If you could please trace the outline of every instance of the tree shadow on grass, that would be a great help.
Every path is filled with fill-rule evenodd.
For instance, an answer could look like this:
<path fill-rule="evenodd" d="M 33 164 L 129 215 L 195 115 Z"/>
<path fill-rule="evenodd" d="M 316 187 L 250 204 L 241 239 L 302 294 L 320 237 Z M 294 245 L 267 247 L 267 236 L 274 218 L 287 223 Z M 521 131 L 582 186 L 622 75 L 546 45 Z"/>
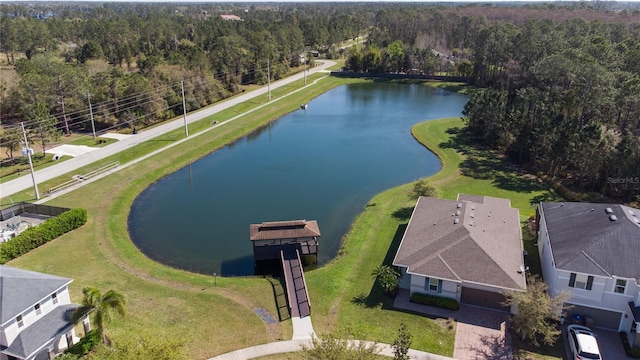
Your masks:
<path fill-rule="evenodd" d="M 541 202 L 549 202 L 562 201 L 563 199 L 555 193 L 551 192 L 545 192 L 545 193 L 532 197 L 530 201 L 530 204 L 535 205 L 540 203 Z"/>
<path fill-rule="evenodd" d="M 376 307 L 382 305 L 383 308 L 393 308 L 393 297 L 384 293 L 382 287 L 376 279 L 368 294 L 365 292 L 358 294 L 351 299 L 351 303 L 353 304 L 370 308 Z M 401 241 L 407 227 L 407 224 L 402 224 L 397 227 L 396 232 L 388 249 L 382 264 L 392 266 L 392 263 Z"/>
<path fill-rule="evenodd" d="M 460 164 L 460 171 L 463 176 L 481 180 L 490 180 L 494 186 L 500 189 L 522 193 L 529 193 L 546 189 L 541 184 L 537 182 L 530 176 L 517 164 L 501 154 L 486 147 L 478 142 L 463 128 L 455 127 L 446 131 L 451 137 L 445 142 L 440 143 L 439 147 L 443 149 L 453 149 L 466 157 Z"/>
<path fill-rule="evenodd" d="M 405 207 L 398 209 L 392 213 L 393 217 L 399 220 L 406 220 L 410 219 L 414 209 L 414 205 L 409 207 Z"/>

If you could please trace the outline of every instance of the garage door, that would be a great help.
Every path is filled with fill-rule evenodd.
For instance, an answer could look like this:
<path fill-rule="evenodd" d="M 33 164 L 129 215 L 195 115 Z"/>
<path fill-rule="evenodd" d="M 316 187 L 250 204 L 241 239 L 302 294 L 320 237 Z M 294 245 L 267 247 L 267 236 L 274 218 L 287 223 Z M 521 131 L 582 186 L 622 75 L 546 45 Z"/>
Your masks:
<path fill-rule="evenodd" d="M 504 295 L 497 293 L 481 290 L 463 287 L 461 295 L 461 301 L 462 303 L 474 305 L 504 311 L 509 311 L 509 307 L 502 306 L 502 303 L 506 300 Z"/>
<path fill-rule="evenodd" d="M 598 309 L 577 305 L 571 305 L 574 307 L 566 313 L 570 314 L 568 315 L 570 320 L 574 314 L 580 315 L 584 317 L 590 317 L 593 321 L 593 326 L 595 327 L 607 329 L 617 331 L 619 327 L 622 315 L 622 313 L 617 312 Z"/>

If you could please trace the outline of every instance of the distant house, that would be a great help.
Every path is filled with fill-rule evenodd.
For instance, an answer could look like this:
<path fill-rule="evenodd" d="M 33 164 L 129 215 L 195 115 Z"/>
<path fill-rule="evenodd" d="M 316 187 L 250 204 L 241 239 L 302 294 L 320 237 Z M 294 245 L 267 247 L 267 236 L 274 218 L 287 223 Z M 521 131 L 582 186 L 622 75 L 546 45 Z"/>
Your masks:
<path fill-rule="evenodd" d="M 219 16 L 224 20 L 241 21 L 243 20 L 239 17 L 235 15 L 234 15 L 223 14 Z"/>
<path fill-rule="evenodd" d="M 541 202 L 538 208 L 538 249 L 540 256 L 543 276 L 551 296 L 566 290 L 571 296 L 569 303 L 574 306 L 570 313 L 580 315 L 592 326 L 626 332 L 640 345 L 640 336 L 634 335 L 639 331 L 640 311 L 640 210 L 618 204 L 585 203 L 579 202 Z"/>
<path fill-rule="evenodd" d="M 402 276 L 400 287 L 409 290 L 410 294 L 417 292 L 452 298 L 460 302 L 502 310 L 510 310 L 502 305 L 505 299 L 505 290 L 525 291 L 526 285 L 520 222 L 518 209 L 510 207 L 510 200 L 491 197 L 459 194 L 456 201 L 426 197 L 419 197 L 392 265 L 400 268 Z"/>
<path fill-rule="evenodd" d="M 46 360 L 51 359 L 79 340 L 75 333 L 74 326 L 70 321 L 70 316 L 79 305 L 70 303 L 68 285 L 74 280 L 67 278 L 51 275 L 0 265 L 0 360 L 14 360 L 19 359 L 32 360 Z M 84 319 L 85 332 L 89 330 L 89 319 Z"/>

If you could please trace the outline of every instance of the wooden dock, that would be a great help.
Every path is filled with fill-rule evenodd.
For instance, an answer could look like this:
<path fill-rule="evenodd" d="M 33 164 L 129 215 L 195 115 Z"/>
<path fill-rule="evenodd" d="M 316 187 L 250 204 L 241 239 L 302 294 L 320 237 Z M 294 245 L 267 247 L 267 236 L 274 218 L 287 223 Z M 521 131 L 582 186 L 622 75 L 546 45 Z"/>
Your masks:
<path fill-rule="evenodd" d="M 317 261 L 319 229 L 316 221 L 298 220 L 292 221 L 264 222 L 260 224 L 251 224 L 250 229 L 250 239 L 253 245 L 254 261 L 254 266 L 263 261 L 275 261 L 280 260 L 286 288 L 288 306 L 292 318 L 310 316 L 311 307 L 306 285 L 301 256 L 315 256 Z"/>
<path fill-rule="evenodd" d="M 299 251 L 293 247 L 288 247 L 281 250 L 281 258 L 283 271 L 287 292 L 287 299 L 290 311 L 291 317 L 305 317 L 310 315 L 311 307 L 300 257 Z"/>

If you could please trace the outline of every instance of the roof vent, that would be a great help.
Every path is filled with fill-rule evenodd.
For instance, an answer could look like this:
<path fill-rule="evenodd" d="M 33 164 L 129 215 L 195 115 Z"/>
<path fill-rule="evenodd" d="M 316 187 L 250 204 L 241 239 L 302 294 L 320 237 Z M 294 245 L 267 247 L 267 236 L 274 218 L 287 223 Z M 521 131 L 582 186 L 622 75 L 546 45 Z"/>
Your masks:
<path fill-rule="evenodd" d="M 462 204 L 460 203 L 458 203 L 457 206 L 458 209 L 462 207 Z"/>
<path fill-rule="evenodd" d="M 459 224 L 459 218 L 455 218 L 454 220 L 454 224 Z"/>
<path fill-rule="evenodd" d="M 471 210 L 475 210 L 475 205 L 472 205 L 471 208 Z"/>
<path fill-rule="evenodd" d="M 475 215 L 472 211 L 470 214 L 471 219 L 472 217 L 473 219 Z"/>
<path fill-rule="evenodd" d="M 613 213 L 613 209 L 611 207 L 607 207 L 605 210 L 607 214 L 609 214 Z"/>
<path fill-rule="evenodd" d="M 611 214 L 610 216 L 609 214 L 609 219 L 612 221 L 617 221 L 617 219 L 616 215 Z"/>
<path fill-rule="evenodd" d="M 461 213 L 458 209 L 455 213 L 456 216 L 459 216 Z"/>
<path fill-rule="evenodd" d="M 633 216 L 634 217 L 636 217 L 636 215 L 634 211 L 632 210 L 628 210 L 629 214 Z"/>
<path fill-rule="evenodd" d="M 592 207 L 590 211 L 592 212 L 596 209 L 593 208 Z"/>
<path fill-rule="evenodd" d="M 474 225 L 473 221 L 470 221 L 469 224 L 469 226 L 473 226 Z"/>

